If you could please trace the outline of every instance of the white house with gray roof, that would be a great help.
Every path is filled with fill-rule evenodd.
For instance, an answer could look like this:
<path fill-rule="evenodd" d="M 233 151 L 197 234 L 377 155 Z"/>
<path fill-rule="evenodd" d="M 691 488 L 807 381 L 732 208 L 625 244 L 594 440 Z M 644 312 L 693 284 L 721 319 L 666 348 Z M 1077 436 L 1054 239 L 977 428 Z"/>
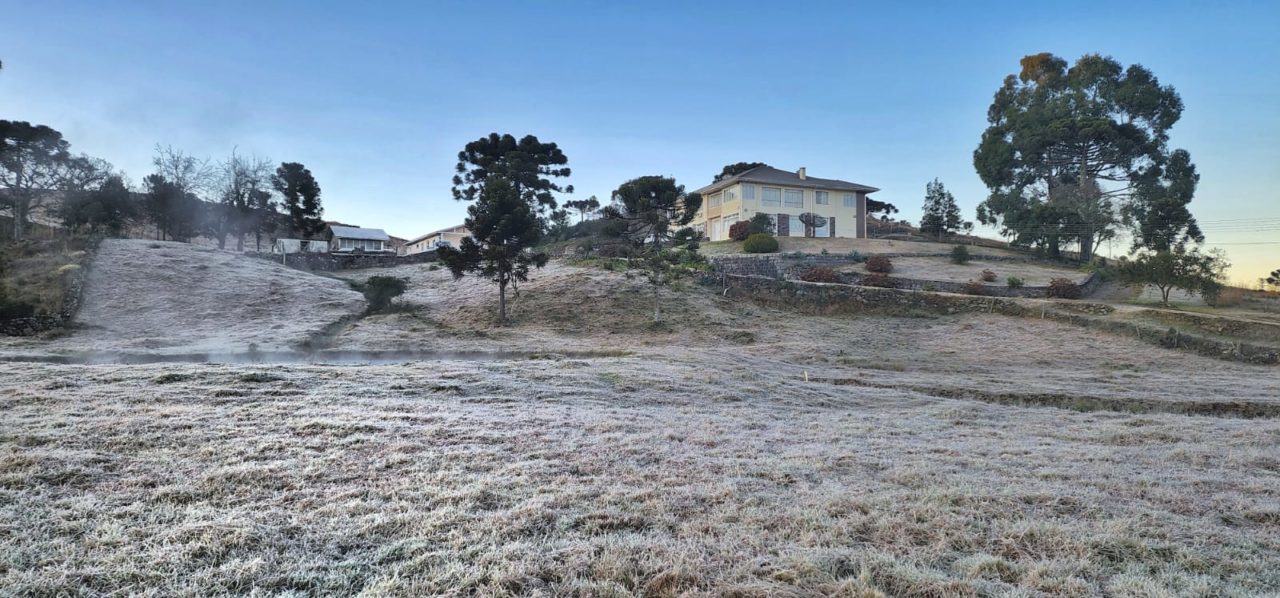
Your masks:
<path fill-rule="evenodd" d="M 334 225 L 330 225 L 330 234 L 329 247 L 331 252 L 338 253 L 365 252 L 365 253 L 395 251 L 388 246 L 391 237 L 381 229 Z"/>
<path fill-rule="evenodd" d="M 749 220 L 757 213 L 767 213 L 774 220 L 776 236 L 799 236 L 866 238 L 866 209 L 867 195 L 876 192 L 878 188 L 842 180 L 810 177 L 803 166 L 793 173 L 767 166 L 759 166 L 730 177 L 726 177 L 698 190 L 702 197 L 702 206 L 691 225 L 712 241 L 727 240 L 730 226 L 735 222 Z M 800 218 L 805 212 L 821 216 L 822 227 L 808 227 Z"/>

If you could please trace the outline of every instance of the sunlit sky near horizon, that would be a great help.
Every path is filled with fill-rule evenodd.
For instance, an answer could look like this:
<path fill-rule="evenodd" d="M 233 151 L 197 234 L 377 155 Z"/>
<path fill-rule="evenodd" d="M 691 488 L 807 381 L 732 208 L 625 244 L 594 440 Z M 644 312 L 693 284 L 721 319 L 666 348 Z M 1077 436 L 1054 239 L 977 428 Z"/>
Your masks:
<path fill-rule="evenodd" d="M 1001 3 L 818 3 L 388 2 L 84 2 L 0 0 L 0 117 L 46 124 L 63 132 L 75 151 L 105 158 L 140 182 L 157 142 L 219 160 L 233 151 L 308 165 L 322 185 L 326 217 L 409 238 L 462 221 L 466 207 L 449 197 L 457 151 L 466 143 L 496 130 L 557 142 L 569 157 L 576 197 L 605 197 L 624 180 L 649 173 L 673 176 L 692 190 L 705 184 L 728 162 L 755 161 L 880 187 L 874 197 L 898 205 L 901 217 L 917 222 L 926 182 L 938 176 L 956 196 L 968 219 L 987 192 L 971 163 L 994 91 L 1023 55 L 1048 51 L 1073 61 L 1084 53 L 1109 54 L 1124 64 L 1141 63 L 1179 91 L 1187 108 L 1172 132 L 1171 145 L 1189 150 L 1203 179 L 1191 207 L 1206 229 L 1209 245 L 1229 251 L 1234 281 L 1251 283 L 1280 265 L 1280 223 L 1280 200 L 1280 2 L 1255 2 Z M 1128 243 L 1118 241 L 1100 252 L 1121 255 Z"/>

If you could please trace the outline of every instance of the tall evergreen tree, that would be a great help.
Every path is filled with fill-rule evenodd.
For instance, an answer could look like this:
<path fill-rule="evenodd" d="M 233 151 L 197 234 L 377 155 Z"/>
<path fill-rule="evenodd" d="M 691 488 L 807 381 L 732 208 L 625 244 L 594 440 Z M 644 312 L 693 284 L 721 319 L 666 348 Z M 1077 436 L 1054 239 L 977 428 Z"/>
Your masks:
<path fill-rule="evenodd" d="M 1119 215 L 1117 204 L 1150 202 L 1155 194 L 1151 186 L 1172 158 L 1167 148 L 1168 131 L 1180 118 L 1184 104 L 1171 86 L 1161 86 L 1155 75 L 1140 65 L 1125 67 L 1109 57 L 1085 55 L 1069 68 L 1066 61 L 1047 52 L 1022 58 L 1020 74 L 1007 76 L 988 111 L 989 124 L 973 157 L 976 169 L 991 194 L 979 207 L 978 218 L 982 223 L 1002 226 L 1002 233 L 1018 244 L 1043 246 L 1056 256 L 1064 243 L 1077 243 L 1083 259 L 1091 258 L 1096 241 L 1114 234 Z"/>
<path fill-rule="evenodd" d="M 675 267 L 682 257 L 671 249 L 679 244 L 695 250 L 697 246 L 691 230 L 684 228 L 693 220 L 702 204 L 702 197 L 696 193 L 686 193 L 683 186 L 677 184 L 674 178 L 659 176 L 643 176 L 623 183 L 613 194 L 613 203 L 604 209 L 605 218 L 622 223 L 625 237 L 636 247 L 635 262 L 642 266 L 652 286 L 654 297 L 654 322 L 661 321 L 661 306 L 660 287 L 670 284 L 678 273 Z"/>
<path fill-rule="evenodd" d="M 0 120 L 0 202 L 0 206 L 6 207 L 12 217 L 12 236 L 14 240 L 22 239 L 28 222 L 33 211 L 43 206 L 49 190 L 61 188 L 67 172 L 66 168 L 73 159 L 69 151 L 69 143 L 64 140 L 61 133 L 45 125 L 32 125 L 28 122 Z"/>
<path fill-rule="evenodd" d="M 572 185 L 562 187 L 552 179 L 570 176 L 567 157 L 554 142 L 542 142 L 532 135 L 527 135 L 519 140 L 509 134 L 493 134 L 469 143 L 458 154 L 457 174 L 453 178 L 452 194 L 456 200 L 474 201 L 482 194 L 485 182 L 496 175 L 512 187 L 520 198 L 528 202 L 538 215 L 545 216 L 556 209 L 558 204 L 554 193 L 573 193 Z"/>
<path fill-rule="evenodd" d="M 305 238 L 318 234 L 324 229 L 323 210 L 320 199 L 321 189 L 311 172 L 304 165 L 294 162 L 281 163 L 272 178 L 272 187 L 282 196 L 284 207 L 289 217 L 290 226 Z"/>
<path fill-rule="evenodd" d="M 130 220 L 136 216 L 136 207 L 131 191 L 120 175 L 112 175 L 96 188 L 67 194 L 60 209 L 63 226 L 73 230 L 86 230 L 93 233 L 120 235 Z"/>
<path fill-rule="evenodd" d="M 156 226 L 156 238 L 186 241 L 195 235 L 197 223 L 206 216 L 201 212 L 205 204 L 193 194 L 184 192 L 181 186 L 166 180 L 161 174 L 151 174 L 144 179 L 144 195 L 142 205 L 144 211 Z"/>
<path fill-rule="evenodd" d="M 723 167 L 721 172 L 714 177 L 714 181 L 719 181 L 734 176 L 761 166 L 767 167 L 770 165 L 760 162 L 741 162 L 730 164 Z"/>
<path fill-rule="evenodd" d="M 940 239 L 964 229 L 971 228 L 971 224 L 963 220 L 961 216 L 961 211 L 953 196 L 937 178 L 926 185 L 926 194 L 922 210 L 923 214 L 920 224 L 921 233 L 935 236 Z"/>
<path fill-rule="evenodd" d="M 593 213 L 600 208 L 601 204 L 594 195 L 586 199 L 580 200 L 574 200 L 565 202 L 565 207 L 579 212 L 580 216 L 580 222 L 585 220 L 586 215 Z"/>
<path fill-rule="evenodd" d="M 458 248 L 444 246 L 437 249 L 438 259 L 448 267 L 456 279 L 470 272 L 488 278 L 499 286 L 499 301 L 498 324 L 507 324 L 507 287 L 513 283 L 527 281 L 531 268 L 542 268 L 549 258 L 545 253 L 531 251 L 541 239 L 542 224 L 530 202 L 522 196 L 515 186 L 501 176 L 495 174 L 488 177 L 478 185 L 479 193 L 469 208 L 465 224 L 471 235 L 463 238 Z"/>

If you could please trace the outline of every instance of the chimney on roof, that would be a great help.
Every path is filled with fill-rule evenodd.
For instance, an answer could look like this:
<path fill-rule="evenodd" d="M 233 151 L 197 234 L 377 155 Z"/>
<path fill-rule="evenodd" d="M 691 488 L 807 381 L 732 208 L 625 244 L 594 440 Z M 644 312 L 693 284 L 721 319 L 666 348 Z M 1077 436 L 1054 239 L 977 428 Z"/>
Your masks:
<path fill-rule="evenodd" d="M 806 178 L 806 168 L 804 167 L 800 167 L 797 172 L 797 174 L 800 180 L 805 180 Z"/>

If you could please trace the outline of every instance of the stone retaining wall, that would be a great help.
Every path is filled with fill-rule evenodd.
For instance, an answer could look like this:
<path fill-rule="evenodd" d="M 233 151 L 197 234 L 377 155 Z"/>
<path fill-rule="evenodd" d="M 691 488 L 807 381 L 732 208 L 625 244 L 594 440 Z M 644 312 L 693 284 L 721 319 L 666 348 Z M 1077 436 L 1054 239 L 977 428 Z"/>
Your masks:
<path fill-rule="evenodd" d="M 1247 343 L 1203 337 L 1126 320 L 1099 317 L 1115 311 L 1110 305 L 1084 301 L 1048 300 L 960 295 L 944 293 L 774 279 L 763 277 L 722 274 L 707 276 L 703 281 L 723 284 L 725 296 L 748 299 L 764 304 L 800 312 L 826 315 L 872 311 L 921 311 L 943 314 L 970 313 L 997 313 L 1010 316 L 1046 319 L 1088 328 L 1124 334 L 1152 344 L 1193 352 L 1221 359 L 1260 364 L 1280 364 L 1280 349 Z"/>
<path fill-rule="evenodd" d="M 95 238 L 89 241 L 85 248 L 86 255 L 79 267 L 70 276 L 58 314 L 25 317 L 0 320 L 0 335 L 15 336 L 31 336 L 68 326 L 78 312 L 81 305 L 88 271 L 101 239 Z"/>
<path fill-rule="evenodd" d="M 846 256 L 824 255 L 812 255 L 801 258 L 794 258 L 787 254 L 768 254 L 764 255 L 735 255 L 710 258 L 715 272 L 721 274 L 743 276 L 761 276 L 782 280 L 797 280 L 804 271 L 817 267 L 839 268 L 857 263 Z M 966 283 L 918 279 L 890 276 L 897 289 L 933 291 L 964 294 Z M 1047 286 L 1027 286 L 1016 288 L 994 285 L 984 285 L 984 296 L 1039 298 L 1047 297 Z M 1102 281 L 1093 273 L 1081 284 L 1081 297 L 1089 297 Z M 864 273 L 838 273 L 845 284 L 860 285 Z M 896 257 L 907 257 L 933 254 L 875 254 Z"/>
<path fill-rule="evenodd" d="M 410 264 L 436 262 L 436 252 L 428 251 L 405 256 L 391 254 L 361 253 L 338 254 L 330 253 L 295 253 L 291 254 L 247 253 L 245 255 L 285 265 L 292 268 L 308 271 L 330 271 L 371 268 L 382 268 Z"/>

